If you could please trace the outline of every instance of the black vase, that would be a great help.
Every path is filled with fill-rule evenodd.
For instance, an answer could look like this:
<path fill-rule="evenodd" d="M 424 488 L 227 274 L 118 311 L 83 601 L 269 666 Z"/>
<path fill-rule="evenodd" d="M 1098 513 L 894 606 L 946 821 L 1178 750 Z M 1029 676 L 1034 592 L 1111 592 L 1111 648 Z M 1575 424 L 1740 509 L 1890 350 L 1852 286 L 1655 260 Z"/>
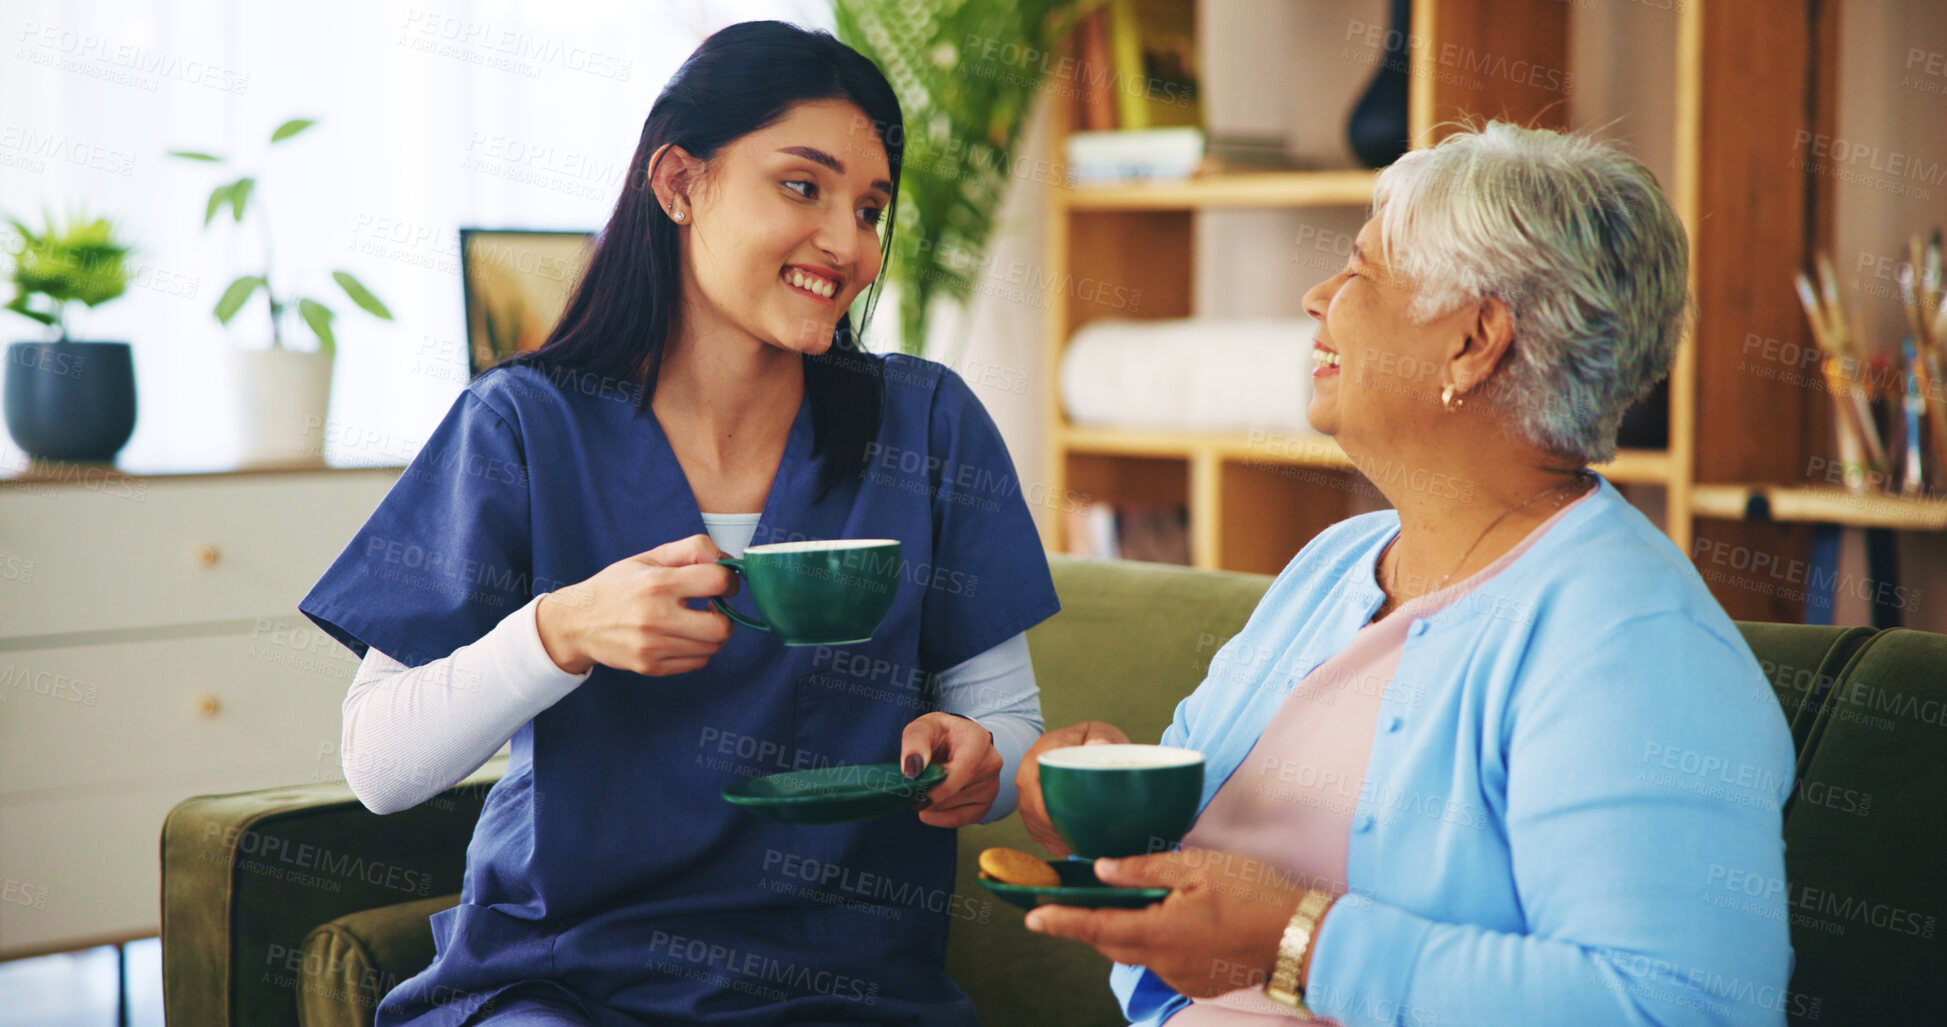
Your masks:
<path fill-rule="evenodd" d="M 1408 149 L 1409 40 L 1411 24 L 1411 0 L 1392 0 L 1390 7 L 1390 26 L 1384 58 L 1366 91 L 1354 107 L 1348 125 L 1348 139 L 1352 150 L 1361 163 L 1370 168 L 1384 167 L 1402 156 Z"/>
<path fill-rule="evenodd" d="M 17 342 L 7 349 L 4 388 L 5 422 L 17 446 L 38 459 L 84 462 L 110 462 L 132 435 L 136 418 L 136 398 L 131 347 L 122 342 Z"/>

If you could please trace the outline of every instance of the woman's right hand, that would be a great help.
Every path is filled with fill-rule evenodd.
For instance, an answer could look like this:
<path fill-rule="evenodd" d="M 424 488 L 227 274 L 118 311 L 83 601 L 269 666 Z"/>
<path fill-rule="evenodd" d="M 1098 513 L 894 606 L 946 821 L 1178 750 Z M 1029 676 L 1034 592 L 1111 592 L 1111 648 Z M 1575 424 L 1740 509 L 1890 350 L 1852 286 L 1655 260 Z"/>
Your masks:
<path fill-rule="evenodd" d="M 697 534 L 618 561 L 584 581 L 543 595 L 535 613 L 543 646 L 555 664 L 570 673 L 582 673 L 599 664 L 650 676 L 672 675 L 700 669 L 724 644 L 733 628 L 728 618 L 713 609 L 689 609 L 687 598 L 734 594 L 736 581 L 729 569 L 714 563 L 723 554 L 707 535 Z"/>
<path fill-rule="evenodd" d="M 1017 807 L 1030 837 L 1058 858 L 1065 858 L 1073 852 L 1062 840 L 1048 816 L 1039 785 L 1039 767 L 1037 756 L 1042 752 L 1076 745 L 1126 743 L 1131 741 L 1122 730 L 1108 723 L 1097 721 L 1084 721 L 1070 726 L 1046 732 L 1024 754 L 1016 771 Z"/>

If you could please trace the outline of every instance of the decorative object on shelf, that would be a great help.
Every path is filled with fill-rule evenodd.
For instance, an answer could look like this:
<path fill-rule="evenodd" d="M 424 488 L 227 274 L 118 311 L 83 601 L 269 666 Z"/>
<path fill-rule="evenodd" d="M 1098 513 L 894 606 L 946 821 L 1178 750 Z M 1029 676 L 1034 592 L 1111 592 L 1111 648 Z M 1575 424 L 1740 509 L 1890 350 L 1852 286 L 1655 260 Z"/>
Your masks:
<path fill-rule="evenodd" d="M 1925 404 L 1919 388 L 1919 381 L 1925 374 L 1924 366 L 1913 336 L 1908 336 L 1903 340 L 1901 365 L 1905 384 L 1902 406 L 1902 439 L 1898 450 L 1902 456 L 1901 495 L 1907 498 L 1918 498 L 1924 494 L 1926 477 L 1922 460 L 1921 430 L 1920 426 L 1925 415 Z"/>
<path fill-rule="evenodd" d="M 1082 185 L 1154 179 L 1184 179 L 1193 176 L 1205 162 L 1206 138 L 1202 129 L 1194 127 L 1166 127 L 1161 128 L 1070 133 L 1064 141 L 1064 153 L 1070 183 Z"/>
<path fill-rule="evenodd" d="M 883 274 L 899 294 L 901 349 L 915 353 L 924 352 L 927 326 L 936 297 L 966 304 L 986 266 L 986 250 L 1008 188 L 1017 177 L 1014 156 L 1021 134 L 1053 62 L 1033 55 L 1054 54 L 1089 3 L 1069 0 L 835 0 L 836 36 L 879 65 L 893 86 L 902 107 L 906 133 L 890 259 Z"/>
<path fill-rule="evenodd" d="M 580 280 L 592 250 L 594 231 L 460 228 L 459 232 L 461 273 L 466 314 L 469 374 L 478 375 L 513 353 L 540 348 L 567 307 L 574 284 Z"/>
<path fill-rule="evenodd" d="M 1899 272 L 1902 298 L 1909 322 L 1914 353 L 1907 362 L 1916 384 L 1931 432 L 1927 440 L 1932 451 L 1935 476 L 1931 479 L 1936 488 L 1947 487 L 1947 402 L 1940 392 L 1947 384 L 1943 376 L 1943 362 L 1947 362 L 1947 283 L 1943 283 L 1941 230 L 1936 228 L 1928 240 L 1915 233 L 1909 244 L 1910 261 Z M 1914 462 L 1920 466 L 1925 479 L 1924 462 L 1916 458 Z"/>
<path fill-rule="evenodd" d="M 1068 549 L 1069 554 L 1101 559 L 1121 559 L 1189 566 L 1192 562 L 1188 507 L 1180 503 L 1131 502 L 1111 503 L 1100 501 L 1076 505 L 1064 513 L 1069 520 Z"/>
<path fill-rule="evenodd" d="M 1199 174 L 1211 175 L 1259 172 L 1280 172 L 1305 170 L 1305 164 L 1292 153 L 1288 136 L 1282 134 L 1233 132 L 1211 130 L 1207 134 L 1204 159 L 1199 168 Z"/>
<path fill-rule="evenodd" d="M 1059 390 L 1068 419 L 1075 425 L 1201 432 L 1312 434 L 1306 415 L 1311 396 L 1311 342 L 1317 326 L 1310 317 L 1249 319 L 1192 318 L 1170 319 L 1099 318 L 1077 330 L 1062 355 Z"/>
<path fill-rule="evenodd" d="M 1196 5 L 1178 0 L 1109 0 L 1109 37 L 1114 73 L 1112 78 L 1119 129 L 1139 130 L 1173 126 L 1201 126 L 1202 116 L 1197 58 Z"/>
<path fill-rule="evenodd" d="M 1863 383 L 1864 356 L 1857 348 L 1830 259 L 1823 252 L 1816 257 L 1817 287 L 1802 270 L 1795 276 L 1795 285 L 1821 355 L 1820 368 L 1825 384 L 1835 403 L 1838 441 L 1846 486 L 1858 492 L 1871 491 L 1873 481 L 1884 481 L 1889 467 Z"/>
<path fill-rule="evenodd" d="M 1348 125 L 1348 140 L 1355 155 L 1366 167 L 1377 168 L 1391 164 L 1408 150 L 1409 47 L 1412 0 L 1391 0 L 1389 29 L 1386 38 L 1386 48 L 1370 84 L 1353 109 Z"/>
<path fill-rule="evenodd" d="M 1947 347 L 1947 290 L 1943 284 L 1940 230 L 1927 239 L 1917 234 L 1910 239 L 1909 260 L 1899 268 L 1898 279 L 1909 330 L 1896 353 L 1868 353 L 1852 327 L 1855 318 L 1844 308 L 1832 263 L 1826 253 L 1816 256 L 1815 277 L 1802 271 L 1795 278 L 1795 286 L 1822 355 L 1821 370 L 1827 389 L 1835 398 L 1842 479 L 1849 492 L 1874 492 L 1921 498 L 1947 484 L 1947 378 L 1943 378 L 1943 347 Z M 1881 433 L 1878 415 L 1884 413 L 1885 431 Z"/>
<path fill-rule="evenodd" d="M 241 467 L 323 464 L 323 430 L 328 412 L 335 339 L 333 308 L 315 298 L 297 295 L 282 277 L 273 284 L 268 213 L 261 213 L 257 220 L 264 234 L 263 272 L 239 276 L 225 289 L 212 312 L 224 326 L 261 290 L 269 309 L 271 339 L 269 348 L 231 351 L 241 448 L 235 463 Z M 208 229 L 222 209 L 229 207 L 233 222 L 241 223 L 258 191 L 258 176 L 246 175 L 215 187 L 207 201 L 204 226 Z M 351 273 L 338 269 L 330 275 L 340 291 L 358 307 L 377 318 L 392 320 L 391 311 Z M 288 347 L 284 324 L 294 312 L 316 337 L 316 348 L 305 352 Z M 291 139 L 316 124 L 311 119 L 290 119 L 276 128 L 268 140 L 273 146 Z M 169 155 L 193 161 L 224 164 L 226 159 L 201 151 L 171 151 Z"/>
<path fill-rule="evenodd" d="M 67 324 L 68 305 L 76 302 L 92 309 L 125 293 L 130 277 L 126 259 L 132 251 L 108 219 L 73 214 L 63 226 L 48 212 L 40 232 L 14 217 L 8 219 L 17 239 L 11 250 L 14 295 L 5 308 L 55 330 L 53 342 L 22 341 L 8 346 L 4 388 L 5 422 L 15 442 L 33 458 L 87 462 L 110 462 L 133 434 L 137 408 L 131 348 L 126 342 L 70 341 Z"/>
<path fill-rule="evenodd" d="M 1075 71 L 1080 86 L 1074 93 L 1076 102 L 1074 125 L 1082 131 L 1109 131 L 1119 127 L 1116 96 L 1110 84 L 1113 80 L 1113 60 L 1109 34 L 1109 6 L 1103 4 L 1094 7 L 1081 17 L 1074 29 L 1077 65 Z"/>

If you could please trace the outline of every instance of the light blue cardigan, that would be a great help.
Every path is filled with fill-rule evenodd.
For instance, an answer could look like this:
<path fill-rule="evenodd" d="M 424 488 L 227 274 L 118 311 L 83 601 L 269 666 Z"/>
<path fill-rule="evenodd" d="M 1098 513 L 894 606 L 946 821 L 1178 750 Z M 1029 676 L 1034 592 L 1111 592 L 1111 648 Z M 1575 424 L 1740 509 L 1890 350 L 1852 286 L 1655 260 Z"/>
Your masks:
<path fill-rule="evenodd" d="M 1434 615 L 1411 624 L 1396 674 L 1386 688 L 1348 845 L 1348 893 L 1332 907 L 1316 940 L 1307 1000 L 1314 1013 L 1349 1025 L 1780 1024 L 1799 998 L 1785 992 L 1791 967 L 1780 810 L 1792 787 L 1794 755 L 1786 721 L 1752 652 L 1681 552 L 1606 481 L 1497 576 Z M 1179 705 L 1161 741 L 1207 754 L 1204 805 L 1234 772 L 1277 784 L 1276 767 L 1239 766 L 1286 695 L 1311 669 L 1346 646 L 1383 599 L 1371 569 L 1381 547 L 1399 530 L 1396 512 L 1356 516 L 1318 535 L 1279 575 L 1242 630 L 1216 653 L 1205 681 Z M 1157 1025 L 1189 1002 L 1145 968 L 1117 964 L 1110 983 L 1132 1023 Z"/>

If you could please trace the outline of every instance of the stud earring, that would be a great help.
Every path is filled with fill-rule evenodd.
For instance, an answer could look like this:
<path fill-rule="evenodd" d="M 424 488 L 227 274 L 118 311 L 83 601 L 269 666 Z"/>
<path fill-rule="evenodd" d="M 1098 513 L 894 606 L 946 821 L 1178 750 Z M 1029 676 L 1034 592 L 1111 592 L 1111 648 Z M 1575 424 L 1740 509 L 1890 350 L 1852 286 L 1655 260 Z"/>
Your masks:
<path fill-rule="evenodd" d="M 1441 393 L 1441 402 L 1445 410 L 1450 413 L 1457 411 L 1464 406 L 1464 399 L 1456 397 L 1456 386 L 1451 383 L 1445 385 Z"/>
<path fill-rule="evenodd" d="M 671 217 L 676 221 L 681 222 L 684 218 L 684 213 L 679 211 L 671 211 Z"/>

